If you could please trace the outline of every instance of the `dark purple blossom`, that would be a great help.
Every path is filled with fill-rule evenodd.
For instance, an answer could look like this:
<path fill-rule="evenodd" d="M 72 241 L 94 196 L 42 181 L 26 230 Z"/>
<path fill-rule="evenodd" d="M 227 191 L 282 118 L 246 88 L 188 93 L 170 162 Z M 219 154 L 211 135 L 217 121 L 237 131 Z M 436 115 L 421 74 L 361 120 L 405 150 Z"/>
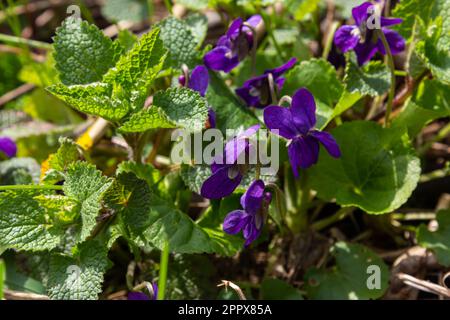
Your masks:
<path fill-rule="evenodd" d="M 208 128 L 216 128 L 216 115 L 213 109 L 211 108 L 209 108 L 208 111 Z"/>
<path fill-rule="evenodd" d="M 297 61 L 297 58 L 291 58 L 287 63 L 277 68 L 266 70 L 263 75 L 258 76 L 250 79 L 245 82 L 242 87 L 236 89 L 236 94 L 244 100 L 248 106 L 259 108 L 262 108 L 274 102 L 272 101 L 271 92 L 269 81 L 269 74 L 273 75 L 272 76 L 275 93 L 281 90 L 284 84 L 285 80 L 281 75 L 294 66 Z"/>
<path fill-rule="evenodd" d="M 157 300 L 158 290 L 157 284 L 154 281 L 151 285 L 151 288 L 149 288 L 150 294 L 150 296 L 142 292 L 129 292 L 128 295 L 128 300 Z"/>
<path fill-rule="evenodd" d="M 199 92 L 202 97 L 204 97 L 206 93 L 207 89 L 209 85 L 209 74 L 207 68 L 203 65 L 198 65 L 192 70 L 191 74 L 188 78 L 187 84 L 186 81 L 186 76 L 182 75 L 177 79 L 182 86 L 186 86 L 195 91 Z M 206 127 L 209 128 L 216 128 L 216 116 L 214 110 L 211 108 L 209 108 L 208 113 L 208 121 Z"/>
<path fill-rule="evenodd" d="M 314 164 L 318 161 L 319 147 L 319 141 L 323 145 L 330 155 L 334 157 L 340 157 L 340 149 L 333 137 L 329 133 L 314 129 L 316 122 L 316 107 L 313 95 L 306 88 L 301 88 L 293 95 L 291 107 L 287 108 L 279 106 L 268 106 L 264 111 L 264 121 L 267 127 L 271 131 L 277 130 L 279 135 L 289 140 L 288 145 L 288 155 L 295 176 L 298 177 L 299 168 L 307 168 Z"/>
<path fill-rule="evenodd" d="M 267 214 L 268 206 L 270 203 L 272 198 L 270 193 L 264 191 L 265 187 L 263 180 L 255 180 L 250 186 L 241 198 L 240 202 L 243 210 L 236 210 L 231 212 L 224 218 L 223 229 L 227 234 L 238 234 L 242 229 L 244 238 L 246 239 L 245 246 L 247 246 L 257 238 L 260 234 Z"/>
<path fill-rule="evenodd" d="M 204 64 L 211 70 L 229 72 L 239 64 L 248 54 L 252 48 L 254 43 L 253 35 L 251 29 L 245 25 L 243 19 L 239 18 L 232 22 L 226 34 L 219 38 L 216 47 L 207 53 L 204 57 Z M 262 21 L 261 15 L 254 15 L 247 20 L 246 23 L 247 24 L 254 28 Z"/>
<path fill-rule="evenodd" d="M 8 157 L 10 158 L 15 156 L 17 152 L 17 147 L 14 141 L 8 137 L 0 137 L 0 151 Z"/>
<path fill-rule="evenodd" d="M 354 50 L 357 56 L 359 65 L 363 65 L 367 62 L 378 52 L 386 55 L 386 52 L 382 41 L 377 34 L 374 29 L 368 29 L 367 24 L 368 18 L 373 14 L 374 4 L 366 2 L 352 9 L 352 15 L 356 25 L 346 25 L 342 26 L 336 31 L 334 39 L 335 44 L 342 52 L 346 52 L 350 50 Z M 392 18 L 380 17 L 380 27 L 385 36 L 393 55 L 400 53 L 405 49 L 405 40 L 396 32 L 386 27 L 401 23 L 403 19 L 397 18 Z"/>
<path fill-rule="evenodd" d="M 142 292 L 129 292 L 128 295 L 128 300 L 151 300 L 149 296 L 146 294 Z"/>
<path fill-rule="evenodd" d="M 260 125 L 254 125 L 228 142 L 226 143 L 223 154 L 218 156 L 216 160 L 211 164 L 212 175 L 207 179 L 204 182 L 201 189 L 201 195 L 206 198 L 213 199 L 219 199 L 230 195 L 239 185 L 245 173 L 247 172 L 249 165 L 245 163 L 247 158 L 254 147 L 248 139 L 259 130 Z"/>
<path fill-rule="evenodd" d="M 200 93 L 200 95 L 204 97 L 206 93 L 209 83 L 209 76 L 207 68 L 203 65 L 198 65 L 192 70 L 191 74 L 188 78 L 187 84 L 186 81 L 186 77 L 183 75 L 178 78 L 180 84 Z"/>

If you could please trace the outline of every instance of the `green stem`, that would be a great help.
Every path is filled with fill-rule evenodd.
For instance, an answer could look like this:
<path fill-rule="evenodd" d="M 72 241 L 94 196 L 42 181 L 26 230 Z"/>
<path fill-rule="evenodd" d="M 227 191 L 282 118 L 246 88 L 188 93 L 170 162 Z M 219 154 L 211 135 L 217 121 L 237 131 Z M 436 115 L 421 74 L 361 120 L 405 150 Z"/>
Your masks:
<path fill-rule="evenodd" d="M 343 219 L 349 214 L 354 211 L 355 207 L 342 207 L 333 215 L 318 221 L 312 224 L 312 229 L 319 231 Z"/>
<path fill-rule="evenodd" d="M 258 162 L 256 165 L 255 172 L 255 179 L 258 180 L 260 179 L 261 166 Z"/>
<path fill-rule="evenodd" d="M 450 134 L 450 123 L 449 123 L 445 125 L 434 138 L 430 141 L 429 141 L 419 148 L 418 153 L 420 155 L 424 155 L 427 151 L 432 145 L 434 143 L 444 139 L 445 138 Z"/>
<path fill-rule="evenodd" d="M 170 251 L 169 250 L 169 243 L 166 239 L 162 252 L 161 253 L 160 268 L 158 286 L 158 294 L 157 299 L 160 300 L 164 300 L 165 294 L 165 289 L 166 287 L 168 270 L 169 256 Z"/>
<path fill-rule="evenodd" d="M 295 181 L 295 186 L 293 191 L 295 195 L 293 206 L 289 211 L 288 209 L 288 215 L 286 221 L 289 227 L 293 234 L 298 234 L 307 229 L 308 225 L 308 211 L 310 204 L 310 189 L 308 186 L 307 179 L 308 179 L 306 171 L 302 171 L 301 174 L 300 179 Z"/>
<path fill-rule="evenodd" d="M 282 59 L 283 61 L 287 59 L 286 58 L 283 51 L 277 41 L 273 33 L 273 29 L 270 24 L 271 24 L 271 19 L 268 15 L 263 9 L 261 12 L 261 14 L 263 17 L 264 22 L 266 26 L 267 33 L 273 44 L 277 53 Z"/>
<path fill-rule="evenodd" d="M 336 21 L 334 22 L 333 22 L 330 28 L 330 32 L 329 32 L 326 40 L 324 49 L 322 53 L 322 57 L 323 59 L 327 59 L 332 47 L 334 36 L 335 33 L 340 24 L 340 23 Z"/>
<path fill-rule="evenodd" d="M 277 41 L 271 29 L 270 31 L 268 31 L 270 39 L 271 39 L 273 43 L 278 55 L 281 57 L 282 57 L 283 61 L 286 60 L 284 55 L 283 51 Z"/>
<path fill-rule="evenodd" d="M 306 229 L 308 224 L 308 213 L 310 198 L 310 189 L 308 186 L 308 178 L 307 173 L 308 172 L 304 171 L 302 173 L 302 177 L 300 178 L 301 194 L 301 200 L 299 212 L 299 230 L 297 231 L 302 231 Z"/>
<path fill-rule="evenodd" d="M 422 183 L 430 181 L 436 179 L 440 179 L 446 177 L 450 175 L 450 163 L 448 162 L 447 161 L 444 168 L 435 170 L 425 174 L 422 174 L 419 181 Z"/>
<path fill-rule="evenodd" d="M 173 12 L 172 8 L 173 10 L 173 8 L 172 4 L 170 0 L 164 0 L 164 5 L 165 3 L 166 8 L 171 15 Z"/>
<path fill-rule="evenodd" d="M 63 186 L 59 185 L 2 185 L 4 186 L 0 186 L 0 191 L 15 190 L 63 190 Z"/>
<path fill-rule="evenodd" d="M 51 44 L 39 41 L 27 39 L 10 35 L 4 34 L 0 34 L 0 41 L 7 43 L 19 45 L 28 45 L 29 47 L 33 47 L 35 48 L 48 50 L 52 49 L 52 45 Z"/>
<path fill-rule="evenodd" d="M 390 117 L 392 110 L 392 104 L 395 93 L 395 67 L 393 57 L 388 43 L 386 38 L 384 34 L 381 30 L 377 30 L 378 34 L 381 39 L 387 55 L 387 59 L 389 68 L 391 73 L 391 83 L 386 109 L 384 126 L 389 128 L 390 122 Z"/>

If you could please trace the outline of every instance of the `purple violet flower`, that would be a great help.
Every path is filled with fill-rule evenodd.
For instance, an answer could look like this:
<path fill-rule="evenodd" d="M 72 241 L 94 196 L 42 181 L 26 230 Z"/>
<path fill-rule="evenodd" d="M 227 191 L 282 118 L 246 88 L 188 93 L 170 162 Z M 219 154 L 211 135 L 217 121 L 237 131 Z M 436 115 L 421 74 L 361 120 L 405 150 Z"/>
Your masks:
<path fill-rule="evenodd" d="M 366 2 L 352 9 L 352 14 L 355 21 L 355 25 L 346 25 L 342 26 L 336 31 L 334 39 L 335 44 L 343 53 L 353 49 L 355 51 L 359 65 L 363 65 L 367 62 L 374 56 L 376 52 L 380 52 L 385 56 L 386 52 L 382 41 L 374 30 L 367 28 L 367 20 L 374 11 L 372 11 L 374 4 Z M 380 23 L 381 29 L 385 36 L 393 55 L 400 53 L 405 49 L 405 41 L 401 35 L 394 31 L 386 28 L 400 23 L 404 20 L 397 18 L 392 18 L 380 17 Z"/>
<path fill-rule="evenodd" d="M 211 108 L 209 108 L 208 111 L 208 122 L 206 127 L 209 128 L 216 128 L 216 115 L 215 111 Z"/>
<path fill-rule="evenodd" d="M 249 165 L 241 163 L 243 159 L 246 159 L 254 147 L 249 141 L 249 137 L 256 133 L 260 129 L 260 124 L 251 127 L 235 137 L 233 139 L 226 143 L 223 155 L 219 155 L 215 161 L 211 165 L 212 175 L 204 181 L 200 193 L 204 198 L 213 199 L 219 199 L 230 195 L 239 185 L 245 173 L 247 172 Z"/>
<path fill-rule="evenodd" d="M 189 78 L 187 82 L 187 87 L 195 91 L 199 92 L 202 97 L 204 97 L 206 93 L 207 89 L 209 85 L 209 74 L 207 68 L 203 65 L 198 65 L 193 69 Z M 216 115 L 213 109 L 209 107 L 208 112 L 208 120 L 206 126 L 208 128 L 216 128 Z M 181 75 L 178 79 L 181 86 L 186 86 L 186 75 Z"/>
<path fill-rule="evenodd" d="M 14 141 L 8 137 L 0 137 L 0 152 L 4 153 L 8 158 L 12 158 L 12 157 L 16 156 L 17 151 L 17 147 Z"/>
<path fill-rule="evenodd" d="M 269 131 L 278 130 L 277 134 L 289 140 L 288 145 L 288 155 L 295 177 L 299 176 L 299 168 L 307 168 L 314 164 L 318 161 L 319 149 L 319 142 L 323 145 L 330 155 L 337 158 L 341 155 L 339 147 L 333 137 L 327 132 L 321 131 L 314 129 L 316 122 L 316 107 L 313 95 L 306 88 L 301 88 L 296 92 L 292 98 L 292 103 L 290 108 L 278 106 L 268 106 L 264 111 L 264 121 Z"/>
<path fill-rule="evenodd" d="M 249 27 L 244 25 L 242 18 L 238 18 L 232 22 L 226 34 L 219 38 L 216 47 L 204 55 L 204 64 L 211 70 L 229 72 L 234 68 L 248 55 L 254 44 L 252 31 Z M 259 15 L 254 15 L 245 22 L 254 28 L 262 21 L 262 17 Z"/>
<path fill-rule="evenodd" d="M 270 204 L 272 197 L 270 193 L 264 191 L 265 187 L 263 180 L 255 180 L 250 186 L 241 198 L 240 203 L 244 210 L 236 210 L 231 212 L 224 218 L 223 229 L 227 234 L 238 234 L 242 229 L 244 238 L 246 239 L 245 244 L 246 247 L 260 235 L 267 213 L 269 203 Z"/>
<path fill-rule="evenodd" d="M 235 90 L 236 94 L 244 100 L 248 106 L 259 108 L 263 108 L 275 101 L 272 101 L 269 83 L 269 74 L 271 74 L 273 78 L 274 89 L 276 92 L 281 90 L 284 84 L 285 80 L 281 75 L 294 66 L 297 61 L 297 58 L 291 58 L 287 63 L 277 68 L 266 70 L 263 75 L 252 78 L 246 81 L 243 86 Z"/>
<path fill-rule="evenodd" d="M 142 292 L 129 292 L 128 295 L 128 300 L 157 300 L 158 290 L 158 288 L 156 282 L 153 282 L 151 286 L 151 291 L 150 296 Z"/>
<path fill-rule="evenodd" d="M 186 77 L 182 74 L 178 79 L 180 85 L 185 86 L 195 91 L 199 92 L 202 97 L 204 97 L 206 93 L 209 83 L 209 76 L 207 68 L 203 65 L 197 65 L 192 71 L 187 84 L 186 83 Z"/>

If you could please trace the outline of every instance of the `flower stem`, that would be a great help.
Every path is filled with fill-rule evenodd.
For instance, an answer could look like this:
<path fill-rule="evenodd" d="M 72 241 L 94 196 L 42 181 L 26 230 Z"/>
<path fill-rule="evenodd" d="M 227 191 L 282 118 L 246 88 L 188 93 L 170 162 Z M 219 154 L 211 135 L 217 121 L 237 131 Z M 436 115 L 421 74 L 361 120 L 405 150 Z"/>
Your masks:
<path fill-rule="evenodd" d="M 272 73 L 268 73 L 268 79 L 270 94 L 271 98 L 271 102 L 274 103 L 277 101 L 277 96 L 275 86 L 275 84 Z"/>
<path fill-rule="evenodd" d="M 48 50 L 52 49 L 52 45 L 51 44 L 39 41 L 27 39 L 23 38 L 0 33 L 0 41 L 7 43 L 19 45 L 27 45 L 34 48 Z"/>
<path fill-rule="evenodd" d="M 392 110 L 393 99 L 395 94 L 395 67 L 393 57 L 389 45 L 385 36 L 382 30 L 377 30 L 378 33 L 381 39 L 387 55 L 387 59 L 389 68 L 391 73 L 391 83 L 386 109 L 384 126 L 389 128 L 390 122 L 390 117 Z"/>
<path fill-rule="evenodd" d="M 319 231 L 333 224 L 334 223 L 339 221 L 346 217 L 349 214 L 354 211 L 355 207 L 341 207 L 335 214 L 324 219 L 318 221 L 312 224 L 312 229 Z"/>
<path fill-rule="evenodd" d="M 63 186 L 59 185 L 2 185 L 4 186 L 0 186 L 0 191 L 15 190 L 63 190 Z"/>
<path fill-rule="evenodd" d="M 252 61 L 251 68 L 252 76 L 255 76 L 256 74 L 256 55 L 258 44 L 258 36 L 257 32 L 255 28 L 249 24 L 244 22 L 243 25 L 244 26 L 248 27 L 251 30 L 253 39 L 252 47 L 251 52 L 251 57 Z"/>
<path fill-rule="evenodd" d="M 260 178 L 261 167 L 259 163 L 257 165 L 256 163 L 255 174 L 255 179 L 257 180 L 261 179 Z"/>
<path fill-rule="evenodd" d="M 450 123 L 447 123 L 439 132 L 435 137 L 420 147 L 417 151 L 418 154 L 422 156 L 425 154 L 432 145 L 432 144 L 441 140 L 448 136 L 450 133 Z"/>
<path fill-rule="evenodd" d="M 164 4 L 169 13 L 172 14 L 173 8 L 172 4 L 170 0 L 164 0 Z"/>
<path fill-rule="evenodd" d="M 168 267 L 169 259 L 169 244 L 168 240 L 166 240 L 162 251 L 161 253 L 160 268 L 158 286 L 158 294 L 157 299 L 160 300 L 164 300 L 165 294 L 165 290 L 167 282 Z"/>
<path fill-rule="evenodd" d="M 281 47 L 277 41 L 273 33 L 273 29 L 271 23 L 272 19 L 263 9 L 261 12 L 264 22 L 266 26 L 267 33 L 272 42 L 279 57 L 281 57 L 283 61 L 287 59 L 286 58 L 283 51 Z"/>
<path fill-rule="evenodd" d="M 282 97 L 281 97 L 278 103 L 279 106 L 282 106 L 283 103 L 287 103 L 290 107 L 292 103 L 292 98 L 290 96 L 286 95 Z"/>
<path fill-rule="evenodd" d="M 334 22 L 333 22 L 330 28 L 330 30 L 327 36 L 323 52 L 322 53 L 322 57 L 323 59 L 327 59 L 329 54 L 331 50 L 334 37 L 334 35 L 336 31 L 340 24 L 340 23 L 336 21 Z"/>
<path fill-rule="evenodd" d="M 301 199 L 299 211 L 299 225 L 298 223 L 299 230 L 297 231 L 303 231 L 307 228 L 308 222 L 308 211 L 310 203 L 310 191 L 311 191 L 308 185 L 308 176 L 306 171 L 302 171 L 302 175 L 300 178 L 301 195 Z"/>

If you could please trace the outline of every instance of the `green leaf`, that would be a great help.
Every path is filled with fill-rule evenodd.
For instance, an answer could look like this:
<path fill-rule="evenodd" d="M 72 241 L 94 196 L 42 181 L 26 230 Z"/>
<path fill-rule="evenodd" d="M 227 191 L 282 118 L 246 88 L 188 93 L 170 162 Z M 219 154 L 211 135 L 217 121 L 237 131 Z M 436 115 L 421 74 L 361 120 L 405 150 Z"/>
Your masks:
<path fill-rule="evenodd" d="M 177 68 L 180 68 L 182 64 L 186 64 L 190 69 L 199 63 L 197 48 L 199 44 L 196 39 L 187 23 L 173 17 L 168 17 L 159 23 L 158 26 L 161 30 L 161 38 L 169 52 L 169 59 L 172 65 Z"/>
<path fill-rule="evenodd" d="M 41 194 L 34 197 L 35 200 L 38 201 L 40 207 L 45 209 L 48 216 L 53 220 L 53 224 L 57 226 L 62 226 L 67 225 L 73 223 L 75 219 L 78 215 L 80 209 L 78 203 L 74 200 L 70 198 L 60 195 L 53 195 Z"/>
<path fill-rule="evenodd" d="M 83 119 L 75 111 L 62 101 L 43 89 L 39 88 L 33 91 L 30 95 L 23 97 L 23 101 L 24 105 L 22 110 L 36 120 L 41 120 L 60 125 L 64 125 L 81 123 Z"/>
<path fill-rule="evenodd" d="M 61 241 L 62 231 L 54 226 L 47 216 L 45 209 L 40 206 L 38 201 L 33 198 L 38 193 L 24 191 L 12 192 L 9 191 L 0 193 L 0 247 L 9 247 L 18 250 L 35 251 L 50 250 L 56 247 Z"/>
<path fill-rule="evenodd" d="M 120 21 L 129 21 L 137 23 L 143 21 L 147 19 L 149 10 L 148 5 L 149 2 L 146 0 L 106 0 L 106 1 L 102 8 L 102 13 L 105 17 L 111 21 L 115 22 Z"/>
<path fill-rule="evenodd" d="M 187 16 L 184 20 L 185 22 L 188 26 L 196 40 L 195 40 L 198 45 L 201 45 L 205 39 L 207 34 L 208 28 L 208 21 L 207 17 L 203 14 L 199 13 L 192 13 Z"/>
<path fill-rule="evenodd" d="M 448 85 L 450 84 L 450 57 L 449 53 L 450 49 L 450 29 L 446 34 L 442 34 L 444 31 L 439 23 L 436 27 L 432 36 L 418 42 L 415 47 L 417 53 L 424 63 L 431 71 L 434 77 Z"/>
<path fill-rule="evenodd" d="M 134 46 L 138 41 L 138 37 L 130 31 L 128 29 L 124 29 L 119 31 L 116 41 L 118 41 L 118 42 L 123 49 L 124 52 L 127 52 L 134 47 Z"/>
<path fill-rule="evenodd" d="M 342 156 L 338 159 L 334 159 L 321 149 L 318 164 L 309 170 L 311 187 L 317 191 L 319 197 L 328 200 L 335 198 L 337 203 L 343 206 L 356 206 L 369 213 L 378 214 L 391 212 L 405 203 L 417 185 L 420 175 L 420 162 L 408 142 L 401 129 L 385 129 L 373 122 L 367 121 L 353 121 L 342 125 L 332 130 L 331 134 L 334 136 L 341 149 Z"/>
<path fill-rule="evenodd" d="M 145 164 L 127 161 L 120 163 L 117 169 L 116 175 L 120 175 L 122 173 L 127 172 L 131 172 L 135 174 L 138 178 L 146 181 L 149 186 L 154 186 L 161 179 L 161 175 L 160 171 L 159 171 L 149 164 Z"/>
<path fill-rule="evenodd" d="M 426 24 L 431 16 L 431 10 L 434 4 L 435 0 L 429 0 L 425 1 L 419 0 L 403 0 L 397 3 L 392 13 L 392 17 L 402 18 L 403 22 L 401 24 L 391 27 L 398 31 L 402 36 L 408 40 L 412 34 L 414 24 L 416 19 L 418 18 L 422 19 Z"/>
<path fill-rule="evenodd" d="M 417 234 L 417 242 L 423 247 L 431 250 L 435 253 L 439 263 L 446 267 L 450 267 L 450 210 L 441 210 L 436 214 L 436 219 L 438 223 L 438 230 L 434 232 L 429 231 L 426 225 L 422 225 L 418 227 Z"/>
<path fill-rule="evenodd" d="M 120 215 L 122 234 L 140 246 L 150 245 L 162 249 L 166 240 L 170 242 L 170 251 L 181 253 L 217 253 L 227 255 L 234 255 L 242 246 L 242 239 L 224 234 L 219 224 L 210 225 L 196 224 L 189 216 L 177 209 L 167 200 L 160 197 L 157 190 L 152 188 L 159 179 L 159 175 L 148 166 L 140 165 L 131 162 L 127 162 L 120 166 L 117 171 L 118 178 L 105 197 L 105 203 Z"/>
<path fill-rule="evenodd" d="M 210 81 L 208 89 L 206 93 L 206 98 L 210 107 L 215 111 L 216 115 L 217 128 L 221 130 L 224 134 L 227 129 L 234 129 L 238 130 L 245 129 L 260 122 L 251 111 L 245 106 L 241 102 L 225 83 L 223 79 L 217 73 L 210 71 L 209 73 Z"/>
<path fill-rule="evenodd" d="M 49 297 L 54 300 L 94 300 L 98 298 L 98 294 L 102 291 L 103 274 L 107 270 L 109 263 L 106 246 L 97 241 L 93 240 L 80 245 L 73 257 L 56 254 L 51 255 L 49 270 L 49 276 L 47 288 Z"/>
<path fill-rule="evenodd" d="M 56 153 L 52 155 L 49 159 L 49 169 L 57 170 L 62 172 L 66 171 L 69 165 L 78 160 L 80 155 L 79 150 L 77 145 L 74 141 L 70 139 L 62 136 L 59 140 L 60 146 Z"/>
<path fill-rule="evenodd" d="M 368 95 L 373 97 L 382 95 L 389 90 L 391 76 L 388 68 L 380 61 L 371 61 L 362 67 L 358 66 L 356 59 L 354 54 L 347 54 L 346 59 L 347 63 L 346 67 L 346 71 L 344 79 L 346 89 L 350 94 L 359 93 L 363 95 Z"/>
<path fill-rule="evenodd" d="M 358 92 L 350 93 L 347 91 L 345 89 L 335 107 L 332 111 L 332 115 L 328 118 L 328 121 L 321 127 L 324 128 L 331 120 L 340 115 L 350 108 L 357 102 L 362 98 L 362 94 Z"/>
<path fill-rule="evenodd" d="M 48 54 L 45 62 L 28 61 L 21 69 L 18 77 L 21 81 L 34 84 L 39 87 L 46 87 L 59 82 L 58 72 L 55 66 L 55 62 L 53 54 Z"/>
<path fill-rule="evenodd" d="M 152 106 L 147 109 L 138 112 L 133 114 L 119 129 L 122 132 L 144 132 L 150 129 L 161 128 L 175 128 L 176 124 L 170 120 L 163 110 L 156 106 Z"/>
<path fill-rule="evenodd" d="M 315 58 L 305 61 L 303 61 L 298 65 L 289 71 L 286 75 L 286 84 L 283 86 L 282 95 L 288 95 L 292 96 L 299 88 L 304 87 L 308 89 L 314 95 L 316 102 L 319 101 L 329 106 L 333 105 L 340 97 L 343 90 L 343 87 L 337 76 L 335 69 L 331 64 L 324 60 Z"/>
<path fill-rule="evenodd" d="M 63 23 L 56 31 L 56 35 L 54 39 L 54 45 L 55 51 L 54 56 L 60 79 L 66 85 L 85 84 L 100 81 L 103 75 L 115 64 L 115 50 L 112 41 L 101 32 L 95 25 L 91 25 L 87 22 L 77 18 L 69 17 Z"/>
<path fill-rule="evenodd" d="M 336 267 L 330 270 L 316 269 L 309 269 L 305 276 L 306 289 L 308 298 L 312 299 L 329 300 L 337 300 L 348 299 L 352 300 L 359 299 L 376 299 L 381 297 L 388 287 L 389 275 L 389 269 L 380 257 L 366 247 L 358 244 L 353 244 L 342 242 L 338 242 L 332 247 L 331 252 L 336 260 Z M 379 276 L 379 287 L 370 288 L 369 284 L 377 284 L 370 279 L 371 275 L 375 277 Z M 370 265 L 377 269 L 377 271 L 370 270 Z"/>
<path fill-rule="evenodd" d="M 197 224 L 205 230 L 211 238 L 221 245 L 221 251 L 228 255 L 233 255 L 242 249 L 244 245 L 244 239 L 241 234 L 233 235 L 228 234 L 223 231 L 223 222 L 228 213 L 240 207 L 240 199 L 243 193 L 235 193 L 221 200 L 219 205 L 214 203 L 205 211 L 197 222 Z"/>
<path fill-rule="evenodd" d="M 10 290 L 14 290 L 22 292 L 27 292 L 39 294 L 45 294 L 45 288 L 42 283 L 31 276 L 24 275 L 17 270 L 17 262 L 12 258 L 5 256 L 6 272 L 5 284 Z"/>
<path fill-rule="evenodd" d="M 298 41 L 300 36 L 300 32 L 298 28 L 283 28 L 281 29 L 277 29 L 273 30 L 273 34 L 279 45 L 288 45 L 293 44 Z M 259 60 L 258 63 L 259 65 Z"/>
<path fill-rule="evenodd" d="M 412 98 L 406 104 L 400 114 L 396 117 L 392 123 L 392 127 L 403 127 L 407 128 L 410 137 L 415 137 L 422 129 L 426 125 L 430 122 L 436 119 L 450 116 L 450 93 L 447 86 L 435 80 L 428 80 L 428 79 L 421 82 L 415 91 Z"/>
<path fill-rule="evenodd" d="M 176 3 L 184 6 L 189 9 L 193 10 L 197 10 L 200 11 L 206 9 L 208 6 L 208 0 L 177 0 Z"/>
<path fill-rule="evenodd" d="M 165 201 L 153 194 L 151 198 L 150 226 L 144 233 L 143 237 L 149 241 L 159 249 L 163 248 L 165 241 L 169 241 L 171 251 L 181 253 L 217 253 L 230 256 L 236 253 L 236 246 L 231 243 L 228 236 L 221 230 L 214 228 L 203 228 L 193 222 L 189 216 L 175 208 Z"/>
<path fill-rule="evenodd" d="M 303 300 L 303 297 L 299 291 L 299 290 L 293 287 L 284 281 L 277 279 L 272 279 L 268 278 L 263 280 L 261 284 L 260 295 L 261 293 L 261 299 L 266 300 Z"/>
<path fill-rule="evenodd" d="M 115 67 L 110 70 L 104 77 L 104 82 L 111 83 L 117 83 L 128 89 L 144 86 L 145 88 L 152 83 L 157 74 L 161 69 L 166 56 L 166 51 L 160 38 L 160 30 L 157 28 L 153 28 L 150 32 L 142 36 L 138 43 L 135 44 L 132 49 L 125 54 L 121 56 Z"/>
<path fill-rule="evenodd" d="M 60 84 L 54 85 L 46 89 L 60 99 L 66 102 L 74 108 L 82 112 L 93 115 L 102 117 L 111 121 L 117 121 L 124 117 L 128 113 L 130 106 L 126 100 L 118 99 L 112 96 L 112 87 L 110 84 L 102 83 L 94 83 L 87 85 L 77 85 L 67 86 Z"/>
<path fill-rule="evenodd" d="M 122 226 L 127 232 L 127 238 L 135 238 L 140 236 L 144 230 L 150 226 L 150 217 L 149 213 L 151 210 L 151 191 L 149 186 L 145 180 L 139 179 L 133 172 L 122 172 L 117 177 L 110 189 L 106 194 L 105 200 L 109 207 L 111 207 L 120 218 Z"/>
<path fill-rule="evenodd" d="M 59 142 L 60 146 L 56 152 L 52 154 L 51 153 L 45 162 L 44 160 L 41 170 L 41 177 L 40 181 L 45 184 L 55 184 L 64 180 L 64 175 L 69 165 L 79 160 L 80 156 L 79 148 L 76 143 L 72 140 L 68 138 L 64 137 L 60 137 Z"/>
<path fill-rule="evenodd" d="M 103 176 L 101 172 L 95 168 L 95 166 L 79 161 L 69 166 L 67 171 L 66 178 L 63 188 L 65 195 L 79 202 L 81 209 L 80 211 L 82 223 L 78 241 L 84 241 L 91 233 L 96 224 L 96 218 L 102 206 L 101 204 L 101 200 L 105 192 L 111 185 L 111 180 Z"/>
<path fill-rule="evenodd" d="M 170 88 L 164 91 L 159 91 L 154 95 L 153 104 L 161 109 L 165 114 L 170 123 L 174 123 L 178 127 L 183 128 L 191 132 L 201 131 L 205 126 L 208 114 L 208 108 L 205 99 L 197 92 L 184 87 L 180 87 L 178 88 Z"/>
<path fill-rule="evenodd" d="M 319 7 L 320 0 L 289 0 L 291 1 L 286 1 L 288 5 L 286 5 L 290 13 L 291 11 L 294 15 L 294 19 L 298 21 L 302 21 L 303 20 L 308 16 L 316 11 Z"/>

